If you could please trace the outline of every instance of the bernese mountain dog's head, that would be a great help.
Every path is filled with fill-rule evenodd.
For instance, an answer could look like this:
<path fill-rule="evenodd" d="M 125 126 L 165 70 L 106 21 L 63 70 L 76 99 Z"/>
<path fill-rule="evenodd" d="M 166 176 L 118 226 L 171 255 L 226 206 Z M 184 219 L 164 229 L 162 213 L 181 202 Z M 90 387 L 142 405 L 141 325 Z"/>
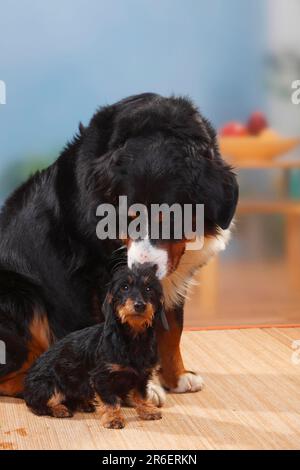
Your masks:
<path fill-rule="evenodd" d="M 87 128 L 82 129 L 80 153 L 83 160 L 89 160 L 89 168 L 83 183 L 93 188 L 92 192 L 98 204 L 104 202 L 117 205 L 119 196 L 126 195 L 128 199 L 128 206 L 138 202 L 148 207 L 152 204 L 193 204 L 204 204 L 204 234 L 206 239 L 212 239 L 218 236 L 229 227 L 234 214 L 238 198 L 238 187 L 235 176 L 230 167 L 221 159 L 215 133 L 209 122 L 203 117 L 189 99 L 178 97 L 165 98 L 156 94 L 148 93 L 130 97 L 110 106 L 102 108 L 95 114 Z M 130 268 L 136 263 L 151 262 L 157 264 L 159 277 L 163 278 L 175 271 L 186 247 L 186 240 L 153 240 L 148 235 L 141 240 L 126 240 L 128 251 L 128 264 Z M 93 169 L 90 173 L 91 161 Z M 128 216 L 134 217 L 135 213 Z"/>

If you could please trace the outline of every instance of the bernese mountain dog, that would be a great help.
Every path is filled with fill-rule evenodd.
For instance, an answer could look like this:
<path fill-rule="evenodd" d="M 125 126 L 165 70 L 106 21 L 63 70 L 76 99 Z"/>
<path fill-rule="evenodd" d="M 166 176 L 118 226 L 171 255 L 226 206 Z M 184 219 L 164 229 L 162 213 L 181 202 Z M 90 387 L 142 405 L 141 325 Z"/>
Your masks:
<path fill-rule="evenodd" d="M 26 373 L 35 360 L 55 342 L 70 333 L 92 325 L 103 320 L 101 309 L 112 270 L 125 260 L 130 267 L 143 262 L 157 264 L 162 280 L 169 331 L 157 325 L 161 385 L 174 392 L 197 391 L 203 386 L 201 377 L 185 369 L 180 350 L 180 341 L 183 325 L 183 313 L 185 297 L 193 276 L 215 253 L 224 248 L 229 238 L 230 226 L 238 200 L 238 187 L 234 173 L 221 157 L 213 128 L 189 99 L 181 97 L 163 97 L 151 92 L 130 97 L 114 104 L 100 108 L 86 127 L 80 126 L 79 133 L 65 148 L 57 160 L 45 170 L 35 174 L 9 197 L 2 209 L 0 217 L 0 339 L 6 345 L 6 364 L 0 366 L 0 395 L 22 396 Z M 186 250 L 186 240 L 151 239 L 149 235 L 141 239 L 99 240 L 96 235 L 97 207 L 103 203 L 117 205 L 119 195 L 127 195 L 129 205 L 141 203 L 148 207 L 152 204 L 204 204 L 205 210 L 204 244 L 200 251 Z M 164 397 L 162 386 L 154 385 L 148 389 L 152 400 L 162 401 Z"/>
<path fill-rule="evenodd" d="M 75 411 L 95 412 L 96 395 L 101 399 L 102 424 L 108 428 L 122 428 L 126 425 L 121 412 L 121 400 L 130 400 L 140 418 L 146 420 L 156 420 L 162 417 L 161 412 L 148 400 L 147 391 L 149 381 L 158 362 L 158 356 L 155 326 L 159 321 L 168 330 L 164 309 L 164 302 L 161 284 L 156 276 L 157 265 L 144 264 L 131 270 L 126 267 L 121 267 L 113 275 L 103 307 L 105 322 L 71 333 L 56 343 L 40 356 L 29 370 L 25 380 L 24 398 L 28 407 L 37 415 L 48 415 L 59 418 L 72 417 Z"/>

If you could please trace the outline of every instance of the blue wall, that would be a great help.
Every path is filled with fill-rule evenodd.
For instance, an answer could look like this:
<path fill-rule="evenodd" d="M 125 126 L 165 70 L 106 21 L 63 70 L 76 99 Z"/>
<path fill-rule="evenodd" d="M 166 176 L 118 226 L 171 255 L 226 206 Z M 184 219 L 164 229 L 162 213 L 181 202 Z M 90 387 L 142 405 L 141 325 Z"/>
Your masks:
<path fill-rule="evenodd" d="M 177 93 L 190 95 L 216 126 L 228 119 L 244 118 L 252 109 L 263 105 L 262 72 L 262 58 L 264 50 L 264 0 L 47 0 L 0 0 L 0 79 L 5 81 L 7 86 L 7 105 L 0 105 L 0 172 L 14 159 L 26 158 L 34 154 L 48 154 L 59 148 L 74 132 L 80 119 L 86 123 L 98 105 L 111 102 L 127 95 L 144 91 L 154 91 L 164 94 Z"/>

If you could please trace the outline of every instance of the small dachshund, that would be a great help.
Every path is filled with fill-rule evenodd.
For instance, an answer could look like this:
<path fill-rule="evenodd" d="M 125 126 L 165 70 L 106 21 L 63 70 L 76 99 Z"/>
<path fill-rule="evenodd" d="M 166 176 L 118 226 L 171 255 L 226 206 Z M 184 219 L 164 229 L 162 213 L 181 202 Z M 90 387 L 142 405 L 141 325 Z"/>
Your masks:
<path fill-rule="evenodd" d="M 100 397 L 102 404 L 102 424 L 108 428 L 123 428 L 125 423 L 120 406 L 121 401 L 129 398 L 141 420 L 156 420 L 161 418 L 161 412 L 147 400 L 147 385 L 158 362 L 158 356 L 155 329 L 156 323 L 160 320 L 165 328 L 168 329 L 164 308 L 162 288 L 156 276 L 157 267 L 144 264 L 132 269 L 123 267 L 114 274 L 103 306 L 105 319 L 103 323 L 74 332 L 55 344 L 38 359 L 29 371 L 25 381 L 24 397 L 27 405 L 37 415 L 48 415 L 60 418 L 71 417 L 75 411 L 94 412 L 96 395 Z"/>

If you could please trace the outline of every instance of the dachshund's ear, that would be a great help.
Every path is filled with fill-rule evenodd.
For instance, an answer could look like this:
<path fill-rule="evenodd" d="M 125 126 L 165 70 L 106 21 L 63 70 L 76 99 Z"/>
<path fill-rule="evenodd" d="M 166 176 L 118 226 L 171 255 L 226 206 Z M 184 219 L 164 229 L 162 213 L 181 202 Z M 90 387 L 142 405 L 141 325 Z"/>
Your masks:
<path fill-rule="evenodd" d="M 112 300 L 112 295 L 109 291 L 106 295 L 102 308 L 102 312 L 104 316 L 105 319 L 111 315 L 112 315 L 113 311 Z"/>
<path fill-rule="evenodd" d="M 159 317 L 163 327 L 166 331 L 169 331 L 170 328 L 169 327 L 168 321 L 166 315 L 164 301 L 165 300 L 161 299 L 159 308 L 158 313 Z"/>

